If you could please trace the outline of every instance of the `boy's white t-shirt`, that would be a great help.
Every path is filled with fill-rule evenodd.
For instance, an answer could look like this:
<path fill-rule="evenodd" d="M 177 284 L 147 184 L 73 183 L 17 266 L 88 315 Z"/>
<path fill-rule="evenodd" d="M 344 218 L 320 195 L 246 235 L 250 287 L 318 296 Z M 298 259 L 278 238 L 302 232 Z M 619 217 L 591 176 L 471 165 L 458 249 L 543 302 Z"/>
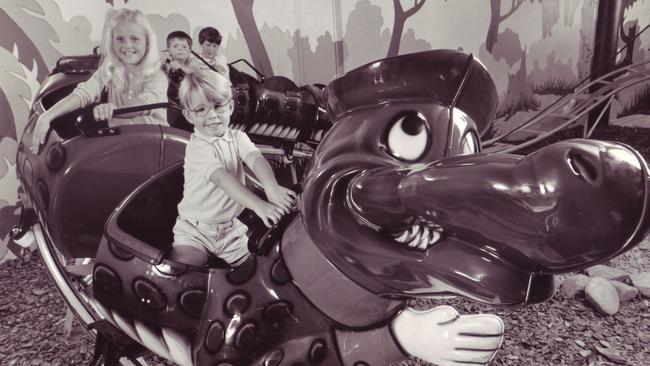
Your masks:
<path fill-rule="evenodd" d="M 209 180 L 216 169 L 222 168 L 245 185 L 245 178 L 243 162 L 250 160 L 256 156 L 248 156 L 252 153 L 261 154 L 259 150 L 244 132 L 228 128 L 223 136 L 219 137 L 207 136 L 198 132 L 193 133 L 187 146 L 184 162 L 184 184 L 183 197 L 178 206 L 179 217 L 191 220 L 196 220 L 208 224 L 216 224 L 230 222 L 243 210 L 243 206 L 233 200 L 219 187 Z"/>

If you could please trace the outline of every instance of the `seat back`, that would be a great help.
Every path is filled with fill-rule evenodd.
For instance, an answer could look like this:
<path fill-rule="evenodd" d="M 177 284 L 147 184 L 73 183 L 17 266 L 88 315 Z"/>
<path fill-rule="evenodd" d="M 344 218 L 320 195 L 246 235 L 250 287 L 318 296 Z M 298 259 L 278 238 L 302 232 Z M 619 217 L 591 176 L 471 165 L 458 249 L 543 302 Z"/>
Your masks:
<path fill-rule="evenodd" d="M 166 250 L 171 246 L 173 239 L 172 230 L 178 213 L 177 206 L 183 195 L 183 167 L 181 161 L 161 173 L 139 189 L 131 196 L 117 218 L 117 224 L 120 229 L 139 240 L 158 249 Z"/>

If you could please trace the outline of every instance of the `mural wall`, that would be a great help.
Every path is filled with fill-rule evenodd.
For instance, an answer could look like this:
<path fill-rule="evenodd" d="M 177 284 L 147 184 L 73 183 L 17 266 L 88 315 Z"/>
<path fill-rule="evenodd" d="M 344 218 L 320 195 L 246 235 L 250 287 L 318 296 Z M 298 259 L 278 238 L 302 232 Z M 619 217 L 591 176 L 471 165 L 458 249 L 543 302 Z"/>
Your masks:
<path fill-rule="evenodd" d="M 41 82 L 61 55 L 88 54 L 98 44 L 105 14 L 108 9 L 125 7 L 141 9 L 148 16 L 157 32 L 160 45 L 164 45 L 165 35 L 174 30 L 184 30 L 197 40 L 199 30 L 206 26 L 215 26 L 224 34 L 221 51 L 230 61 L 246 58 L 266 75 L 285 75 L 300 84 L 325 83 L 348 70 L 383 57 L 440 48 L 462 49 L 477 56 L 488 69 L 496 82 L 500 96 L 499 117 L 507 120 L 519 111 L 532 110 L 547 102 L 546 94 L 556 96 L 567 92 L 588 75 L 594 40 L 597 0 L 473 0 L 457 1 L 435 0 L 310 0 L 160 0 L 154 1 L 134 0 L 0 0 L 0 175 L 0 258 L 4 257 L 9 243 L 8 231 L 17 213 L 17 181 L 14 169 L 17 140 L 24 129 L 31 101 Z M 647 25 L 650 12 L 650 0 L 624 0 L 625 8 L 619 48 Z M 634 46 L 619 55 L 619 62 L 638 62 L 649 58 L 650 30 L 634 40 Z M 622 98 L 617 114 L 624 113 L 628 104 L 647 96 L 649 87 L 645 86 Z"/>

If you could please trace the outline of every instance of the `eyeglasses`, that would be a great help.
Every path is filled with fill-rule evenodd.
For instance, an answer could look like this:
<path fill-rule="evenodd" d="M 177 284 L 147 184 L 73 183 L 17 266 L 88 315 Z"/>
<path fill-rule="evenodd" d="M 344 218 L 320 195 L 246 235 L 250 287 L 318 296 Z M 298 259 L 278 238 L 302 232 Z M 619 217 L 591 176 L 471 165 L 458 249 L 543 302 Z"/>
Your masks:
<path fill-rule="evenodd" d="M 222 116 L 226 115 L 229 111 L 230 99 L 224 103 L 217 103 L 209 107 L 201 106 L 195 110 L 190 110 L 195 116 L 199 117 L 203 117 L 207 116 L 210 110 L 214 110 L 217 115 Z"/>

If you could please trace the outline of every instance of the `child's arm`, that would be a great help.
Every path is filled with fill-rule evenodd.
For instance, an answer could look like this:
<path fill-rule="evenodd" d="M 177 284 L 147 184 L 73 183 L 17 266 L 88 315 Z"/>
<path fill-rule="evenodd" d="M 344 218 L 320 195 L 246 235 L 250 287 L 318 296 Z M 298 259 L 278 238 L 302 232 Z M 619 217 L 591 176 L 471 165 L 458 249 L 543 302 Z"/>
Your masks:
<path fill-rule="evenodd" d="M 186 74 L 192 72 L 195 67 L 193 67 L 191 63 L 189 65 L 185 65 L 177 61 L 173 60 L 167 65 L 168 71 L 168 73 L 175 70 L 180 69 Z"/>
<path fill-rule="evenodd" d="M 82 107 L 81 100 L 75 93 L 66 96 L 49 109 L 40 115 L 36 123 L 32 137 L 32 149 L 35 154 L 38 154 L 39 146 L 44 143 L 52 121 L 53 120 L 58 117 L 78 109 Z"/>
<path fill-rule="evenodd" d="M 33 132 L 32 137 L 32 150 L 37 154 L 40 146 L 44 143 L 52 121 L 56 118 L 65 114 L 84 107 L 98 100 L 101 94 L 102 90 L 106 84 L 103 80 L 99 71 L 95 71 L 88 80 L 79 83 L 72 93 L 62 99 L 44 113 L 40 115 Z"/>
<path fill-rule="evenodd" d="M 192 55 L 189 60 L 188 60 L 186 65 L 181 65 L 183 70 L 186 74 L 199 70 L 204 69 L 206 66 L 203 61 L 200 60 L 196 57 Z"/>
<path fill-rule="evenodd" d="M 229 80 L 229 68 L 227 62 L 226 57 L 222 55 L 217 55 L 216 58 L 215 67 L 219 73 L 220 73 Z"/>
<path fill-rule="evenodd" d="M 294 205 L 296 195 L 293 191 L 278 184 L 271 166 L 259 151 L 251 151 L 246 157 L 245 162 L 251 169 L 255 175 L 260 181 L 268 199 L 272 203 L 280 207 L 288 214 Z"/>
<path fill-rule="evenodd" d="M 225 168 L 222 167 L 215 170 L 210 176 L 210 180 L 219 187 L 233 200 L 256 213 L 263 221 L 266 226 L 270 227 L 278 222 L 282 215 L 279 208 L 272 204 L 261 199 L 250 191 L 234 177 L 227 172 Z"/>

